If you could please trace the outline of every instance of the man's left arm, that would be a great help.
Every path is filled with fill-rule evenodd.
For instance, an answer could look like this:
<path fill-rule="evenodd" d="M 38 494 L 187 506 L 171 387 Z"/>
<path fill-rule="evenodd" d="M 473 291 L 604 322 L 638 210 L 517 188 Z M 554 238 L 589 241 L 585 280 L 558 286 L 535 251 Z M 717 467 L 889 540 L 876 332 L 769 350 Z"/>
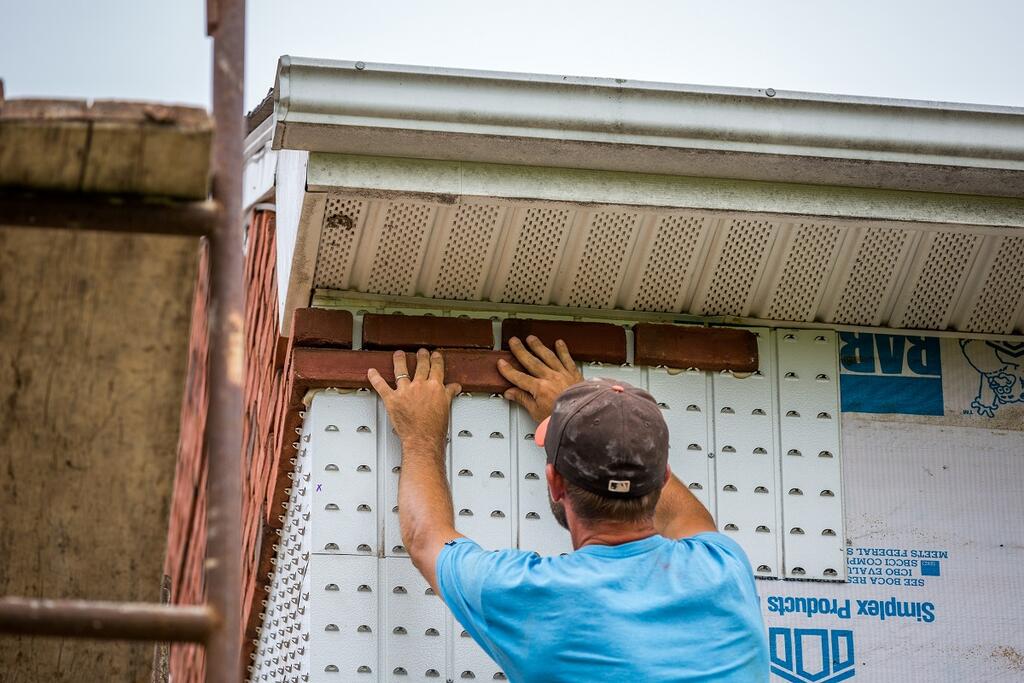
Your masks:
<path fill-rule="evenodd" d="M 444 385 L 444 361 L 440 353 L 421 349 L 417 354 L 415 374 L 411 378 L 407 368 L 405 351 L 396 352 L 394 356 L 396 387 L 392 388 L 374 368 L 368 371 L 369 381 L 381 397 L 396 433 L 402 444 L 402 459 L 398 494 L 399 520 L 403 542 L 414 564 L 434 590 L 440 595 L 436 573 L 438 557 L 446 542 L 463 536 L 455 530 L 452 499 L 445 468 L 445 447 L 452 399 L 462 388 L 457 384 Z"/>

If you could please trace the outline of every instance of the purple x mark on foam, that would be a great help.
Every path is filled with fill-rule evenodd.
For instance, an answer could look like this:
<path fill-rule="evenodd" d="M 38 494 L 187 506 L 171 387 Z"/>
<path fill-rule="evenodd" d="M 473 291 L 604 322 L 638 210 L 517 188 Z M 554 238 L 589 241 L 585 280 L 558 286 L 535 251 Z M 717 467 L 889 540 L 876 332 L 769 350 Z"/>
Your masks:
<path fill-rule="evenodd" d="M 321 482 L 316 485 L 316 492 L 321 492 L 322 486 Z"/>

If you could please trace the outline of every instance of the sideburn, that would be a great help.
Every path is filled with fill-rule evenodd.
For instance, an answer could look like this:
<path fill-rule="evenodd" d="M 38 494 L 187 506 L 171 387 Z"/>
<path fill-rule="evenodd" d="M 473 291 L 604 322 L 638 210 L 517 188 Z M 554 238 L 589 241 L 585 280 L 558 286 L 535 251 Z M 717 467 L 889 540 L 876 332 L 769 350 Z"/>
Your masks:
<path fill-rule="evenodd" d="M 551 511 L 556 520 L 564 529 L 569 530 L 564 504 L 561 502 L 557 502 L 551 499 L 549 494 L 549 503 Z"/>

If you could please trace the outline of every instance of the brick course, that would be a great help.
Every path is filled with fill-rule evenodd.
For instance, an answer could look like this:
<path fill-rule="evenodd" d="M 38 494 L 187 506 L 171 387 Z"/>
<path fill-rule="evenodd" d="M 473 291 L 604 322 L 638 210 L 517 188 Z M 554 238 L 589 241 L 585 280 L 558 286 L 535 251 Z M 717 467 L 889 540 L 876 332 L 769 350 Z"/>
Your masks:
<path fill-rule="evenodd" d="M 548 348 L 553 348 L 556 340 L 561 339 L 566 343 L 574 360 L 585 362 L 598 362 L 614 364 L 621 364 L 627 362 L 625 329 L 621 326 L 609 323 L 548 320 L 517 318 L 508 318 L 502 321 L 502 348 L 507 349 L 510 338 L 514 336 L 525 342 L 527 335 L 536 335 Z"/>
<path fill-rule="evenodd" d="M 713 371 L 729 370 L 739 372 L 752 372 L 758 369 L 758 353 L 755 335 L 747 330 L 724 328 L 710 328 L 664 324 L 638 323 L 634 328 L 634 361 L 635 365 L 665 366 L 673 368 L 694 368 Z"/>
<path fill-rule="evenodd" d="M 366 374 L 368 369 L 375 367 L 389 383 L 394 384 L 393 351 L 336 351 L 312 349 L 295 349 L 293 353 L 293 377 L 292 402 L 299 401 L 308 389 L 333 387 L 338 388 L 365 388 L 370 386 Z M 511 386 L 497 370 L 497 360 L 504 359 L 518 369 L 522 369 L 509 351 L 484 351 L 465 349 L 444 349 L 440 350 L 445 360 L 445 381 L 461 383 L 463 391 L 474 392 L 501 393 Z M 407 352 L 406 357 L 410 375 L 416 372 L 416 354 Z"/>
<path fill-rule="evenodd" d="M 353 317 L 350 311 L 313 308 L 303 308 L 294 310 L 292 324 L 291 344 L 295 346 L 341 348 L 352 348 L 353 334 Z M 272 313 L 276 316 L 276 308 Z"/>
<path fill-rule="evenodd" d="M 363 315 L 362 332 L 362 347 L 369 350 L 380 349 L 415 351 L 421 348 L 467 348 L 490 350 L 494 348 L 494 337 L 491 321 L 487 319 L 454 317 L 369 314 Z"/>

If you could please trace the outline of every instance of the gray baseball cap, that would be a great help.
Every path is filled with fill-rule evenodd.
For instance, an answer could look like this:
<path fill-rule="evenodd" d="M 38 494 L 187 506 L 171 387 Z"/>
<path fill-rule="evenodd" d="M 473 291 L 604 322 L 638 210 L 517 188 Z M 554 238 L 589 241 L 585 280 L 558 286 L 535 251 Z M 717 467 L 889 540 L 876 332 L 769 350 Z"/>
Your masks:
<path fill-rule="evenodd" d="M 645 495 L 664 486 L 668 459 L 668 429 L 658 404 L 649 393 L 625 382 L 608 379 L 594 379 L 575 384 L 563 392 L 556 400 L 551 416 L 540 424 L 535 433 L 535 441 L 545 449 L 548 461 L 567 480 L 592 493 L 613 498 L 633 498 Z"/>

